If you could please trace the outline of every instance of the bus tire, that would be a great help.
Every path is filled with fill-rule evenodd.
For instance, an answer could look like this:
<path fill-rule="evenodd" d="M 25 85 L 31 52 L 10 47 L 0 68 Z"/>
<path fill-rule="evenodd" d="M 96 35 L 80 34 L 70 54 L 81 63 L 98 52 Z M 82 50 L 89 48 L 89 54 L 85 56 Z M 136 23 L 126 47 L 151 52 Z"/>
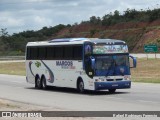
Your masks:
<path fill-rule="evenodd" d="M 47 89 L 48 86 L 46 84 L 46 78 L 43 76 L 41 79 L 42 83 L 42 87 L 43 89 Z"/>
<path fill-rule="evenodd" d="M 115 93 L 116 89 L 109 89 L 109 93 Z"/>
<path fill-rule="evenodd" d="M 39 76 L 36 76 L 35 83 L 35 88 L 42 89 L 42 82 Z"/>
<path fill-rule="evenodd" d="M 77 89 L 79 93 L 83 93 L 84 91 L 84 83 L 82 79 L 80 79 L 79 81 L 78 79 Z"/>

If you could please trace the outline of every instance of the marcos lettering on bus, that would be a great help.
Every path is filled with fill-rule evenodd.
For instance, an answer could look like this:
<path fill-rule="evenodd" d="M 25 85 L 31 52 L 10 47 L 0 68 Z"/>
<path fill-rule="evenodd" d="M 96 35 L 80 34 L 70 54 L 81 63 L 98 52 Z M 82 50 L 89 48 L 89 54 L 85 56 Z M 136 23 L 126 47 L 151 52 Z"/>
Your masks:
<path fill-rule="evenodd" d="M 56 66 L 73 66 L 73 62 L 71 61 L 56 61 Z"/>

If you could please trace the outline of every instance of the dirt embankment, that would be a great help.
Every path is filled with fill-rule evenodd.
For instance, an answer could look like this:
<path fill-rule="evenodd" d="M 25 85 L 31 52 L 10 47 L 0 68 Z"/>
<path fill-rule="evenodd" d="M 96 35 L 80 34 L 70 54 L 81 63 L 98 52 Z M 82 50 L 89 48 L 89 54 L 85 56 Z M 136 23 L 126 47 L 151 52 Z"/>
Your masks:
<path fill-rule="evenodd" d="M 155 20 L 157 21 L 149 22 L 125 22 L 117 24 L 110 26 L 94 25 L 87 23 L 73 26 L 69 28 L 66 28 L 62 30 L 55 36 L 53 36 L 53 38 L 56 37 L 56 38 L 69 37 L 84 37 L 93 38 L 91 37 L 100 38 L 105 38 L 120 39 L 126 41 L 129 47 L 130 52 L 138 53 L 139 52 L 143 53 L 143 46 L 146 44 L 158 44 L 160 47 L 160 20 Z"/>

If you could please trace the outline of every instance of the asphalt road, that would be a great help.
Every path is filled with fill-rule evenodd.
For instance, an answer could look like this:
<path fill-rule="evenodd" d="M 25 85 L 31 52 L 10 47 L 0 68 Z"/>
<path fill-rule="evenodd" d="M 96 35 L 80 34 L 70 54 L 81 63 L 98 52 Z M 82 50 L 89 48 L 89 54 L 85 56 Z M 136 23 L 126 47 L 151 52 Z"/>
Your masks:
<path fill-rule="evenodd" d="M 65 110 L 84 110 L 99 111 L 126 111 L 130 110 L 141 111 L 160 111 L 160 84 L 137 83 L 133 83 L 131 89 L 127 89 L 119 90 L 114 94 L 110 94 L 106 91 L 96 92 L 86 92 L 83 94 L 76 93 L 74 89 L 58 88 L 51 88 L 48 90 L 38 90 L 34 88 L 34 85 L 26 83 L 25 78 L 24 76 L 6 75 L 0 74 L 0 98 L 2 98 L 25 103 L 56 108 L 62 109 Z"/>

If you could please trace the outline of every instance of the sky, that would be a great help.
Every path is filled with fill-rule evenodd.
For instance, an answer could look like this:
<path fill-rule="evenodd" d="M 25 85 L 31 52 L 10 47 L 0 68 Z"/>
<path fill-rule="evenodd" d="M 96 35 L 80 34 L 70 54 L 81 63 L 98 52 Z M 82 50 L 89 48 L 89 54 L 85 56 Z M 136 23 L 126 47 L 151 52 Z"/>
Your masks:
<path fill-rule="evenodd" d="M 160 8 L 160 4 L 159 0 L 0 0 L 0 29 L 5 28 L 6 28 L 10 35 L 14 34 L 12 33 L 17 33 L 29 30 L 38 30 L 44 27 L 49 27 L 54 26 L 59 24 L 63 24 L 67 25 L 68 24 L 80 23 L 82 21 L 89 20 L 91 16 L 101 17 L 105 15 L 115 11 L 116 10 L 120 11 L 121 15 L 127 8 L 132 9 L 141 10 L 141 9 L 145 10 L 149 9 Z"/>

